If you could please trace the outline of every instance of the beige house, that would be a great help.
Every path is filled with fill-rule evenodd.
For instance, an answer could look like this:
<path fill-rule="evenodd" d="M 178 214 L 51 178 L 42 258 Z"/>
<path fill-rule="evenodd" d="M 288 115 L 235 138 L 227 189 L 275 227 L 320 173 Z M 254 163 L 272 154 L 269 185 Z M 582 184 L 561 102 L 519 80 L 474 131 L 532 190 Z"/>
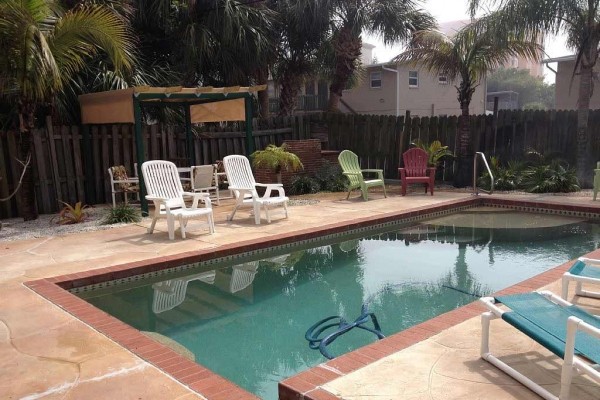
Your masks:
<path fill-rule="evenodd" d="M 556 63 L 556 70 L 548 66 L 556 74 L 555 89 L 555 109 L 560 110 L 573 110 L 577 109 L 577 100 L 579 89 L 579 75 L 572 76 L 575 68 L 576 58 L 574 54 L 569 56 L 547 59 L 542 62 L 546 65 Z M 600 90 L 594 90 L 590 102 L 590 109 L 600 109 Z M 596 64 L 594 70 L 596 74 L 600 73 L 600 65 Z"/>
<path fill-rule="evenodd" d="M 363 114 L 394 115 L 404 115 L 408 111 L 414 116 L 426 116 L 459 115 L 461 112 L 457 97 L 456 83 L 448 80 L 447 76 L 430 74 L 426 69 L 410 64 L 405 64 L 384 63 L 365 65 L 365 77 L 357 87 L 343 92 L 342 101 L 340 107 L 342 111 Z M 485 78 L 476 89 L 470 105 L 470 114 L 483 114 L 485 110 Z"/>

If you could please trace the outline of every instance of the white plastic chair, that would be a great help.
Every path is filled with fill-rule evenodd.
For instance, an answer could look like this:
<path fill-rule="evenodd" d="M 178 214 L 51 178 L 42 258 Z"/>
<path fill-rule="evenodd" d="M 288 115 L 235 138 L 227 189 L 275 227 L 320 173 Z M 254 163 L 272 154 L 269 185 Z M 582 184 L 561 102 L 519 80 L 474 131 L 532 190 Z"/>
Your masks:
<path fill-rule="evenodd" d="M 124 166 L 122 165 L 119 165 L 108 168 L 108 172 L 110 180 L 113 208 L 116 208 L 116 193 L 123 193 L 125 205 L 128 203 L 128 194 L 131 193 L 135 194 L 139 201 L 139 179 L 137 177 L 129 177 Z"/>
<path fill-rule="evenodd" d="M 196 193 L 184 192 L 182 186 L 177 168 L 174 163 L 168 161 L 157 160 L 142 163 L 142 172 L 148 195 L 145 198 L 154 202 L 155 208 L 151 225 L 148 229 L 148 233 L 152 233 L 154 229 L 156 222 L 159 218 L 166 218 L 168 227 L 169 239 L 174 240 L 174 222 L 176 218 L 179 222 L 182 239 L 186 237 L 185 229 L 188 220 L 202 217 L 206 217 L 209 230 L 211 234 L 214 233 L 214 222 L 211 202 L 207 193 Z M 184 201 L 184 196 L 192 198 L 193 202 L 191 207 L 187 207 Z M 199 208 L 198 204 L 201 199 L 205 203 L 205 208 Z"/>
<path fill-rule="evenodd" d="M 261 217 L 261 209 L 264 209 L 266 218 L 269 223 L 271 222 L 270 211 L 272 208 L 281 206 L 286 219 L 288 216 L 287 205 L 289 198 L 285 194 L 282 184 L 264 184 L 256 183 L 248 160 L 245 156 L 237 155 L 232 155 L 224 157 L 223 161 L 229 185 L 229 189 L 232 190 L 236 199 L 236 204 L 232 213 L 228 216 L 228 220 L 232 220 L 238 208 L 246 206 L 253 206 L 255 222 L 259 226 Z M 256 187 L 264 187 L 266 190 L 262 197 L 258 195 Z M 271 193 L 275 191 L 278 193 L 278 197 L 271 197 Z"/>
<path fill-rule="evenodd" d="M 191 187 L 193 192 L 205 192 L 210 194 L 211 190 L 215 192 L 214 197 L 217 205 L 220 205 L 220 201 L 219 190 L 218 185 L 213 181 L 215 180 L 214 169 L 215 169 L 213 165 L 202 165 L 198 166 L 191 166 Z"/>

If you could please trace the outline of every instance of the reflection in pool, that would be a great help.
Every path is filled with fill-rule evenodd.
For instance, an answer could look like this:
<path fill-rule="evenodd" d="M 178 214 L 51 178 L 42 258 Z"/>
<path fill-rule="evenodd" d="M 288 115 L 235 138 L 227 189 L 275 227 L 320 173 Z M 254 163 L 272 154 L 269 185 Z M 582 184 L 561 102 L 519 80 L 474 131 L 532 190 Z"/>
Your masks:
<path fill-rule="evenodd" d="M 597 225 L 578 219 L 494 210 L 490 212 L 467 212 L 441 218 L 403 229 L 381 233 L 278 255 L 273 254 L 261 260 L 251 260 L 232 266 L 205 268 L 166 280 L 147 282 L 115 287 L 111 292 L 85 293 L 89 302 L 141 330 L 156 332 L 175 340 L 194 353 L 197 362 L 265 399 L 277 399 L 277 382 L 326 360 L 318 351 L 310 350 L 304 338 L 305 331 L 317 321 L 330 315 L 342 315 L 351 321 L 359 315 L 364 303 L 376 314 L 384 334 L 389 335 L 468 303 L 479 297 L 514 284 L 597 248 L 600 241 L 600 229 Z M 334 342 L 328 349 L 334 354 L 341 354 L 373 341 L 375 336 L 368 332 L 354 329 Z M 512 220 L 517 228 L 505 224 Z"/>

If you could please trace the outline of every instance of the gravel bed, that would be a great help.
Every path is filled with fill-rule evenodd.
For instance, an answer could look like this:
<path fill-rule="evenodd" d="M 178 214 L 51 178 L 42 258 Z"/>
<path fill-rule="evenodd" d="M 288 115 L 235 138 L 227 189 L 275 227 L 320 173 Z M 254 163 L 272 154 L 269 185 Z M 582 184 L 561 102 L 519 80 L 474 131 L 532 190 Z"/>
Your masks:
<path fill-rule="evenodd" d="M 87 209 L 89 217 L 85 222 L 77 224 L 67 225 L 59 225 L 56 223 L 58 219 L 57 214 L 47 214 L 39 215 L 38 219 L 31 221 L 24 221 L 20 218 L 6 219 L 1 221 L 0 236 L 0 242 L 5 241 L 11 241 L 29 239 L 52 236 L 57 236 L 69 233 L 83 232 L 110 229 L 117 227 L 128 225 L 124 223 L 109 225 L 103 225 L 102 222 L 109 208 L 106 206 L 98 206 Z"/>

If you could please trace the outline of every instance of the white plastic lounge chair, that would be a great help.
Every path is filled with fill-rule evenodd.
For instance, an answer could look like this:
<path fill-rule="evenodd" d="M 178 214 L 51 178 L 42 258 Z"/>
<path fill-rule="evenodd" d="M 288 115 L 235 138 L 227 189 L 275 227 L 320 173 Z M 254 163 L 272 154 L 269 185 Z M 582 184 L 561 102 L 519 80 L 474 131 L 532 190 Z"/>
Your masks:
<path fill-rule="evenodd" d="M 159 282 L 152 285 L 154 291 L 153 298 L 152 309 L 155 314 L 158 314 L 172 309 L 183 303 L 185 299 L 188 283 L 194 280 L 200 280 L 206 283 L 210 284 L 214 283 L 216 272 L 213 270 L 187 277 Z"/>
<path fill-rule="evenodd" d="M 152 233 L 154 229 L 156 222 L 159 218 L 166 218 L 167 220 L 169 239 L 174 240 L 174 222 L 176 218 L 179 222 L 181 235 L 185 240 L 186 235 L 185 230 L 188 220 L 202 217 L 206 217 L 209 230 L 211 234 L 214 233 L 214 222 L 211 202 L 207 193 L 196 193 L 184 192 L 182 186 L 177 168 L 174 163 L 162 160 L 144 162 L 142 166 L 142 173 L 148 194 L 145 199 L 153 201 L 155 208 L 151 225 L 148 229 L 148 233 Z M 193 202 L 191 207 L 186 206 L 183 196 L 192 198 Z M 198 204 L 201 199 L 204 203 L 205 207 L 199 209 Z"/>
<path fill-rule="evenodd" d="M 112 198 L 113 208 L 116 207 L 116 193 L 123 193 L 125 205 L 128 203 L 128 194 L 131 193 L 136 194 L 139 201 L 139 179 L 136 177 L 128 177 L 125 167 L 122 164 L 108 168 L 108 172 L 110 180 Z"/>
<path fill-rule="evenodd" d="M 261 217 L 261 209 L 264 209 L 267 222 L 271 222 L 270 211 L 275 207 L 282 207 L 286 218 L 288 217 L 287 204 L 289 200 L 286 196 L 282 184 L 264 184 L 256 183 L 248 160 L 245 156 L 237 155 L 233 155 L 224 157 L 223 161 L 229 185 L 229 189 L 233 191 L 236 199 L 236 204 L 232 213 L 228 216 L 228 220 L 232 220 L 238 208 L 245 206 L 252 206 L 254 211 L 255 223 L 259 226 Z M 265 193 L 262 197 L 258 195 L 256 187 L 265 187 Z M 278 196 L 271 198 L 271 192 L 278 191 Z"/>
<path fill-rule="evenodd" d="M 235 293 L 244 289 L 248 287 L 253 281 L 257 271 L 259 265 L 259 261 L 253 261 L 233 266 L 230 284 L 230 292 Z"/>
<path fill-rule="evenodd" d="M 191 166 L 191 174 L 192 178 L 191 183 L 191 187 L 193 192 L 205 192 L 210 194 L 211 191 L 214 191 L 214 199 L 216 200 L 216 204 L 220 205 L 219 187 L 215 182 L 215 167 L 212 165 L 202 165 L 198 166 Z"/>
<path fill-rule="evenodd" d="M 600 285 L 600 260 L 580 257 L 573 265 L 563 276 L 562 281 L 562 298 L 567 300 L 569 283 L 572 281 L 576 281 L 575 294 L 579 296 L 583 296 L 595 298 L 600 298 L 600 292 L 585 290 L 582 288 L 582 284 L 585 283 Z"/>
<path fill-rule="evenodd" d="M 575 374 L 586 374 L 600 385 L 600 372 L 597 367 L 600 362 L 600 318 L 599 318 L 547 291 L 496 297 L 487 297 L 480 299 L 489 311 L 482 314 L 482 328 L 481 357 L 512 377 L 545 399 L 551 400 L 569 400 L 571 381 Z M 489 337 L 490 321 L 499 317 L 531 338 L 563 360 L 559 396 L 554 395 L 490 353 L 489 346 Z M 511 310 L 504 310 L 495 304 L 499 302 Z"/>

